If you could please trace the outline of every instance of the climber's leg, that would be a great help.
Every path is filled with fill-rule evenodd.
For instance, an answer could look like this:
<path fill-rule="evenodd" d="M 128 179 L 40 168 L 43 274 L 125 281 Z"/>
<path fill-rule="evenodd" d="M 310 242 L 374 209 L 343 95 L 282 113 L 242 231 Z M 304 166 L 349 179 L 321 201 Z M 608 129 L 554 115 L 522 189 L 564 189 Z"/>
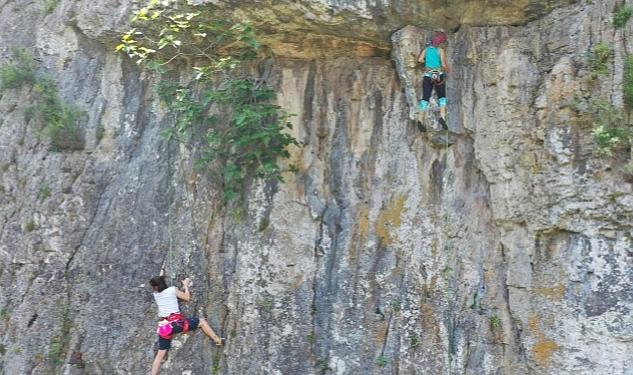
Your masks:
<path fill-rule="evenodd" d="M 435 86 L 435 90 L 438 98 L 438 104 L 440 108 L 441 109 L 445 109 L 446 105 L 447 105 L 446 92 L 446 83 L 442 83 Z"/>
<path fill-rule="evenodd" d="M 202 330 L 208 337 L 212 339 L 217 346 L 222 346 L 222 340 L 213 330 L 206 320 L 204 318 L 199 320 L 199 325 Z"/>
<path fill-rule="evenodd" d="M 152 364 L 151 373 L 153 375 L 158 375 L 161 363 L 168 350 L 164 349 L 159 349 L 156 355 Z"/>
<path fill-rule="evenodd" d="M 423 112 L 427 109 L 432 91 L 433 87 L 433 84 L 431 78 L 425 76 L 423 79 L 423 95 L 422 99 L 419 103 L 419 110 Z"/>
<path fill-rule="evenodd" d="M 446 86 L 444 82 L 440 84 L 435 86 L 436 93 L 438 97 L 438 103 L 440 110 L 440 117 L 439 121 L 442 126 L 446 129 L 448 129 L 446 122 L 446 107 L 447 103 L 446 92 Z"/>

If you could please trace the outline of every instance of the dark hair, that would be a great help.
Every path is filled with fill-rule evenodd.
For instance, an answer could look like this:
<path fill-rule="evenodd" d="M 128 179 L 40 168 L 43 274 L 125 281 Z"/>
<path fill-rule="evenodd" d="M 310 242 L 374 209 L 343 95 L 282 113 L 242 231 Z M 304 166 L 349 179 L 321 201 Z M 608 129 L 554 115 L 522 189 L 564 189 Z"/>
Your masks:
<path fill-rule="evenodd" d="M 156 276 L 149 280 L 150 285 L 152 286 L 154 291 L 159 293 L 166 289 L 167 287 L 164 276 Z"/>

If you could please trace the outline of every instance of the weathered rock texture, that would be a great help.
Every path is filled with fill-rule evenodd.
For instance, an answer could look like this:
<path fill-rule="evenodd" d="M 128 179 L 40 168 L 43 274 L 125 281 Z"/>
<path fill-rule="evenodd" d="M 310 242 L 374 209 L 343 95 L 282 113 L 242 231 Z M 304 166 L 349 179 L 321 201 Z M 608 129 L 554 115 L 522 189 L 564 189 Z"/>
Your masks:
<path fill-rule="evenodd" d="M 251 187 L 246 214 L 222 208 L 217 180 L 192 168 L 194 157 L 186 148 L 167 143 L 159 134 L 171 124 L 152 94 L 152 81 L 126 59 L 110 51 L 133 5 L 116 1 L 63 1 L 48 15 L 40 2 L 0 0 L 0 43 L 5 58 L 11 45 L 31 48 L 44 70 L 58 80 L 63 98 L 84 108 L 85 151 L 50 153 L 35 120 L 26 122 L 24 112 L 34 96 L 30 87 L 4 93 L 0 102 L 0 374 L 147 374 L 154 340 L 155 310 L 146 282 L 166 260 L 170 276 L 192 275 L 194 298 L 184 310 L 206 316 L 228 341 L 224 350 L 216 350 L 200 332 L 177 339 L 163 374 L 630 374 L 633 370 L 631 187 L 612 161 L 598 158 L 589 128 L 569 105 L 570 98 L 603 97 L 621 106 L 622 60 L 633 49 L 630 26 L 614 31 L 611 21 L 615 1 L 573 4 L 546 13 L 559 2 L 548 1 L 534 14 L 536 2 L 442 2 L 386 1 L 213 2 L 245 18 L 258 19 L 251 9 L 302 9 L 303 19 L 292 12 L 279 12 L 281 23 L 308 24 L 304 40 L 298 25 L 284 38 L 269 36 L 268 42 L 276 55 L 270 78 L 279 91 L 279 104 L 295 115 L 295 135 L 305 146 L 291 150 L 300 172 L 286 175 L 286 184 L 260 183 Z M 413 68 L 401 68 L 417 47 L 409 43 L 393 64 L 387 54 L 353 53 L 338 56 L 329 45 L 315 45 L 309 53 L 299 53 L 312 34 L 326 41 L 333 33 L 374 50 L 386 49 L 387 33 L 407 24 L 437 27 L 426 16 L 458 9 L 448 49 L 453 70 L 449 83 L 449 128 L 459 135 L 449 149 L 430 144 L 411 119 Z M 608 75 L 597 82 L 588 80 L 587 54 L 601 40 L 616 50 Z M 424 39 L 425 31 L 410 27 L 397 34 L 402 38 Z M 361 18 L 370 36 L 359 35 L 351 25 Z M 494 23 L 526 24 L 522 26 L 485 26 Z M 329 13 L 338 21 L 331 24 L 322 18 Z M 478 14 L 502 14 L 482 21 Z"/>

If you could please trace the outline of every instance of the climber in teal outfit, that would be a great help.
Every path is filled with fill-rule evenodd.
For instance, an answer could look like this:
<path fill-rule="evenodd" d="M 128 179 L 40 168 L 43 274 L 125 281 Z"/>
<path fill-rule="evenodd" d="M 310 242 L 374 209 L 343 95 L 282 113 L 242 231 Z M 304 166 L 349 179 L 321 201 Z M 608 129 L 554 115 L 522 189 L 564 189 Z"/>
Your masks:
<path fill-rule="evenodd" d="M 421 52 L 418 58 L 418 62 L 424 65 L 423 92 L 423 96 L 419 103 L 419 109 L 421 113 L 427 109 L 433 88 L 435 89 L 440 109 L 440 122 L 446 129 L 446 106 L 447 102 L 446 95 L 446 87 L 445 82 L 449 71 L 444 46 L 447 40 L 446 34 L 442 32 L 435 32 L 431 42 L 431 46 L 425 48 Z"/>

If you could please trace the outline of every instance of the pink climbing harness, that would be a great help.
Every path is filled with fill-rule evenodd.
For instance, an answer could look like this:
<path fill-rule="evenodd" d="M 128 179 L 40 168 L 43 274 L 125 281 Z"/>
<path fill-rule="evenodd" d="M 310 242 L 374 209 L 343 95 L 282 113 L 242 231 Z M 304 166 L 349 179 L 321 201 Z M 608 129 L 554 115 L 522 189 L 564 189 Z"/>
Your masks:
<path fill-rule="evenodd" d="M 167 317 L 161 317 L 158 324 L 157 332 L 160 337 L 166 339 L 172 339 L 174 332 L 174 324 L 182 328 L 182 333 L 187 333 L 189 330 L 189 321 L 180 313 L 172 313 Z"/>

